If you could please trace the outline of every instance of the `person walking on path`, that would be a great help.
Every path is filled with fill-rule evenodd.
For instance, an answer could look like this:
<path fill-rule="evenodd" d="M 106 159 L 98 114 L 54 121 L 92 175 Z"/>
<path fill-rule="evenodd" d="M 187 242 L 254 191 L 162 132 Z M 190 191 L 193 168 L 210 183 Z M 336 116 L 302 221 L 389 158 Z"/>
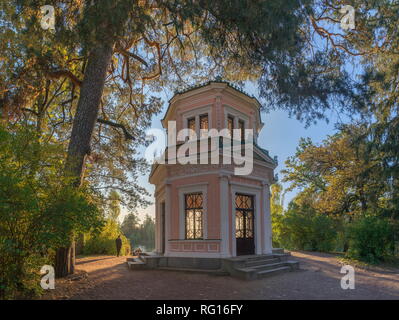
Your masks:
<path fill-rule="evenodd" d="M 116 240 L 117 258 L 118 256 L 119 258 L 121 248 L 122 246 L 122 240 L 120 234 Z"/>

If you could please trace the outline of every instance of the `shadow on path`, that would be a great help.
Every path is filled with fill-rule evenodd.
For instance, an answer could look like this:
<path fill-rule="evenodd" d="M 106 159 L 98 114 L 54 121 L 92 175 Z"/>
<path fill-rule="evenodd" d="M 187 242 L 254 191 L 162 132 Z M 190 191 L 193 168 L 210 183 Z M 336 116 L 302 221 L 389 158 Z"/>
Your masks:
<path fill-rule="evenodd" d="M 76 261 L 76 265 L 80 265 L 88 263 L 92 263 L 98 261 L 112 259 L 116 257 L 112 256 L 109 256 L 111 257 L 107 257 L 96 259 L 91 259 L 88 257 L 86 257 L 90 260 L 81 260 L 86 258 L 78 259 Z"/>
<path fill-rule="evenodd" d="M 78 259 L 77 270 L 87 272 L 89 277 L 83 281 L 76 281 L 65 285 L 68 289 L 67 294 L 64 293 L 64 299 L 92 300 L 105 299 L 109 300 L 118 299 L 157 299 L 162 300 L 166 299 L 177 300 L 197 299 L 201 300 L 206 299 L 246 300 L 255 299 L 265 300 L 278 299 L 294 299 L 298 300 L 309 299 L 317 300 L 324 299 L 338 299 L 342 300 L 353 299 L 399 299 L 399 275 L 386 276 L 386 274 L 364 270 L 356 270 L 356 290 L 342 290 L 340 282 L 343 275 L 340 271 L 342 263 L 333 255 L 311 252 L 292 252 L 294 260 L 300 261 L 301 271 L 284 273 L 268 278 L 251 281 L 246 281 L 225 276 L 215 276 L 204 274 L 157 270 L 128 270 L 126 263 L 126 257 L 113 257 L 101 256 Z M 52 297 L 57 299 L 57 294 Z"/>

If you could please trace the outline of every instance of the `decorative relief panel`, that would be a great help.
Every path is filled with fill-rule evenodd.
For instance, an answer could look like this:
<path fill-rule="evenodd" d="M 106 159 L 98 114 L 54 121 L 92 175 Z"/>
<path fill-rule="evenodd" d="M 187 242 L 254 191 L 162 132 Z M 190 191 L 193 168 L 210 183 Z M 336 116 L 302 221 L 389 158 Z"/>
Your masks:
<path fill-rule="evenodd" d="M 202 241 L 204 242 L 198 241 L 193 242 L 187 241 L 173 241 L 170 246 L 170 250 L 174 252 L 220 252 L 220 241 Z"/>

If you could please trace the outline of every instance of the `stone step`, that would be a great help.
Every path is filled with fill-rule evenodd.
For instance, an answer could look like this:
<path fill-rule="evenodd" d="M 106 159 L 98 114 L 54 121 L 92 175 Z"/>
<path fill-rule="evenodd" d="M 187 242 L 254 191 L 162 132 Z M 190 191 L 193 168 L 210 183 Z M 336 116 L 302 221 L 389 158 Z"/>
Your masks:
<path fill-rule="evenodd" d="M 280 262 L 280 259 L 278 258 L 271 258 L 266 259 L 252 260 L 246 262 L 245 265 L 245 267 L 255 267 L 255 266 L 271 264 L 275 263 Z"/>
<path fill-rule="evenodd" d="M 240 256 L 226 259 L 229 261 L 236 263 L 247 263 L 255 261 L 263 261 L 275 259 L 278 256 L 272 255 L 253 255 L 249 256 Z M 278 255 L 279 258 L 282 255 Z"/>
<path fill-rule="evenodd" d="M 289 253 L 275 253 L 272 255 L 276 258 L 286 258 L 291 257 L 291 254 Z"/>
<path fill-rule="evenodd" d="M 145 260 L 146 256 L 137 256 L 135 257 L 129 257 L 125 260 L 128 262 L 145 262 Z"/>
<path fill-rule="evenodd" d="M 185 272 L 196 273 L 202 273 L 214 275 L 219 276 L 228 276 L 229 274 L 228 272 L 221 270 L 215 270 L 199 269 L 187 268 L 167 267 L 161 267 L 157 268 L 160 270 L 173 271 Z"/>
<path fill-rule="evenodd" d="M 279 260 L 279 262 L 267 264 L 260 265 L 249 267 L 257 271 L 260 271 L 274 269 L 276 268 L 288 266 L 289 267 L 285 262 L 280 262 Z"/>
<path fill-rule="evenodd" d="M 299 262 L 295 261 L 281 261 L 283 262 L 279 262 L 270 264 L 254 266 L 251 268 L 259 271 L 268 270 L 281 267 L 288 267 L 292 270 L 296 270 L 299 269 Z"/>
<path fill-rule="evenodd" d="M 248 261 L 255 261 L 271 259 L 279 258 L 282 259 L 287 258 L 291 256 L 289 253 L 275 253 L 277 254 L 265 255 L 253 256 L 245 260 Z"/>
<path fill-rule="evenodd" d="M 285 262 L 288 267 L 289 265 L 291 269 L 294 270 L 298 270 L 299 268 L 299 263 L 298 261 L 289 260 L 285 261 Z"/>
<path fill-rule="evenodd" d="M 261 265 L 246 267 L 237 268 L 235 269 L 241 272 L 252 273 L 254 273 L 259 272 L 265 270 L 275 269 L 276 268 L 288 266 L 289 267 L 285 262 L 276 262 L 278 263 L 274 263 Z"/>
<path fill-rule="evenodd" d="M 275 258 L 274 255 L 251 255 L 253 256 L 243 257 L 243 260 L 248 261 L 246 262 L 255 261 L 264 260 L 273 259 Z"/>
<path fill-rule="evenodd" d="M 291 271 L 291 268 L 288 266 L 284 266 L 280 267 L 272 269 L 258 271 L 256 274 L 257 276 L 257 278 L 263 278 L 282 273 Z"/>
<path fill-rule="evenodd" d="M 287 271 L 291 271 L 299 269 L 299 262 L 287 260 L 288 261 L 281 261 L 270 263 L 262 264 L 258 265 L 248 266 L 237 268 L 231 274 L 240 278 L 248 280 L 252 280 L 273 275 L 278 273 Z"/>
<path fill-rule="evenodd" d="M 125 260 L 127 260 L 127 262 L 138 262 L 142 261 L 140 258 L 136 257 L 129 257 Z"/>
<path fill-rule="evenodd" d="M 147 269 L 147 264 L 142 261 L 126 261 L 127 265 L 130 270 L 142 270 Z"/>

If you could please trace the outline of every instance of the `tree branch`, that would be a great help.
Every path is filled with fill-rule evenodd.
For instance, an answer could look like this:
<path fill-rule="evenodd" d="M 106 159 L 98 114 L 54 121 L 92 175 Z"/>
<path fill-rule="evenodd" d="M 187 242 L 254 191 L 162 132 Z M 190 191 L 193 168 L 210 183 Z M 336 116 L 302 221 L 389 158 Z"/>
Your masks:
<path fill-rule="evenodd" d="M 39 113 L 31 109 L 27 108 L 23 108 L 20 110 L 24 111 L 29 112 L 33 114 L 38 117 L 39 115 Z"/>
<path fill-rule="evenodd" d="M 147 68 L 148 66 L 148 64 L 144 59 L 137 55 L 128 51 L 128 50 L 123 49 L 122 47 L 118 46 L 116 50 L 117 53 L 121 53 L 124 56 L 128 56 L 133 58 L 145 65 Z"/>
<path fill-rule="evenodd" d="M 162 56 L 160 46 L 160 44 L 159 43 L 155 41 L 150 41 L 149 38 L 148 40 L 144 34 L 143 37 L 143 38 L 146 43 L 151 47 L 155 47 L 157 51 L 158 59 L 158 71 L 154 74 L 149 76 L 145 76 L 141 79 L 144 81 L 153 79 L 161 75 L 162 75 L 162 64 L 161 66 Z"/>
<path fill-rule="evenodd" d="M 122 129 L 123 132 L 125 136 L 126 141 L 127 140 L 135 140 L 135 137 L 131 134 L 128 131 L 125 126 L 119 123 L 117 123 L 107 120 L 99 118 L 98 117 L 97 122 L 107 125 L 108 125 L 113 127 Z"/>
<path fill-rule="evenodd" d="M 58 70 L 56 71 L 51 71 L 47 72 L 47 76 L 51 79 L 58 79 L 62 77 L 65 77 L 70 79 L 74 85 L 79 86 L 79 88 L 82 84 L 82 81 L 76 77 L 73 73 L 68 70 Z"/>

